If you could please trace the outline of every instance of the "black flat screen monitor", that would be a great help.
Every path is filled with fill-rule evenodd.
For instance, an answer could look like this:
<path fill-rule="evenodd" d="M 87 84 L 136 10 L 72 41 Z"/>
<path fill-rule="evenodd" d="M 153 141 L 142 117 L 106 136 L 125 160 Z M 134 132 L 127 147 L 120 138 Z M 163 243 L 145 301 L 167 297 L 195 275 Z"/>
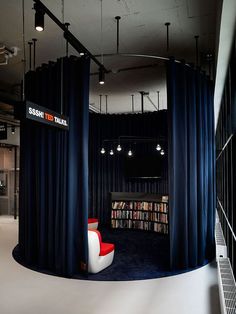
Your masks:
<path fill-rule="evenodd" d="M 164 163 L 163 156 L 157 156 L 159 155 L 153 156 L 148 155 L 146 156 L 137 156 L 127 157 L 125 161 L 125 176 L 128 178 L 135 178 L 152 179 L 161 178 L 162 176 L 163 169 Z"/>

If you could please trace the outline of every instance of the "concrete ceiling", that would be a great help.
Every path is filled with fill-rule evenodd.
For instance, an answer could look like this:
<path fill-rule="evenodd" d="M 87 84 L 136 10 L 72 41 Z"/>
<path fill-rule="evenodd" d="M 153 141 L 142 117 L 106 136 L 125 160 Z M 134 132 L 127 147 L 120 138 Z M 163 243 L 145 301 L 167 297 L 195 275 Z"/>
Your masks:
<path fill-rule="evenodd" d="M 217 0 L 107 0 L 103 0 L 103 53 L 116 53 L 116 22 L 114 17 L 120 14 L 120 52 L 128 53 L 147 54 L 162 56 L 172 55 L 179 59 L 184 59 L 190 62 L 195 62 L 195 43 L 194 36 L 199 35 L 199 48 L 201 65 L 205 66 L 205 57 L 208 52 L 215 53 L 216 29 L 216 14 Z M 131 110 L 131 94 L 134 94 L 135 104 L 135 110 L 140 110 L 140 96 L 139 91 L 143 90 L 150 93 L 150 99 L 145 99 L 145 110 L 155 110 L 152 102 L 157 104 L 157 91 L 160 91 L 160 108 L 166 108 L 165 68 L 163 63 L 153 59 L 136 58 L 115 56 L 111 58 L 104 58 L 104 65 L 113 72 L 106 76 L 106 84 L 102 87 L 97 84 L 97 76 L 91 75 L 90 103 L 99 108 L 99 94 L 108 95 L 108 112 L 126 112 Z M 96 55 L 101 53 L 101 0 L 64 0 L 64 21 L 70 23 L 70 30 L 83 44 L 92 53 Z M 20 50 L 17 56 L 10 59 L 8 65 L 0 66 L 0 80 L 12 85 L 20 82 L 23 76 L 22 1 L 17 0 L 2 1 L 1 6 L 0 33 L 0 42 L 9 47 L 18 46 Z M 58 28 L 49 18 L 45 16 L 45 31 L 40 33 L 34 30 L 34 13 L 32 0 L 24 0 L 26 56 L 26 66 L 28 70 L 28 47 L 27 42 L 33 38 L 37 38 L 37 66 L 65 55 L 65 41 L 62 33 Z M 59 19 L 62 19 L 62 0 L 41 0 Z M 165 22 L 170 22 L 170 50 L 166 52 L 166 31 Z M 146 66 L 154 63 L 155 67 L 129 71 L 117 71 L 129 67 Z M 91 63 L 91 73 L 96 72 L 98 67 Z M 70 54 L 78 55 L 71 47 Z M 103 111 L 105 107 L 105 97 L 103 97 Z"/>

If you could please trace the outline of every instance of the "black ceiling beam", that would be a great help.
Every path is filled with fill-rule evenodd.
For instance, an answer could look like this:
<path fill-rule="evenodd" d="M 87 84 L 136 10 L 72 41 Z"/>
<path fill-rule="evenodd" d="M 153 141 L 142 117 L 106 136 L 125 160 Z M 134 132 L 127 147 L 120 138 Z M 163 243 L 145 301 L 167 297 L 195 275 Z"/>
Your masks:
<path fill-rule="evenodd" d="M 104 72 L 108 73 L 108 71 L 104 66 L 104 65 L 99 62 L 95 56 L 93 56 L 87 48 L 83 46 L 81 42 L 67 29 L 66 25 L 61 22 L 43 3 L 39 0 L 33 0 L 35 3 L 34 8 L 35 10 L 39 9 L 51 18 L 61 29 L 64 33 L 64 37 L 77 52 L 79 53 L 82 51 L 81 50 L 87 54 L 98 66 L 104 70 Z"/>

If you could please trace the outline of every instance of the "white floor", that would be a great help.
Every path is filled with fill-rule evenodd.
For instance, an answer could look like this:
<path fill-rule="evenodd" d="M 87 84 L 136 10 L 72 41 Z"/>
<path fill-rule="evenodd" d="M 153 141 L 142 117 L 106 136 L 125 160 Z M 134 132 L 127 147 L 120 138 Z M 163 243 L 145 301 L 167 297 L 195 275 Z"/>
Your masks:
<path fill-rule="evenodd" d="M 12 218 L 6 217 L 0 217 L 0 314 L 119 314 L 220 314 L 218 297 L 217 278 L 217 271 L 214 263 L 192 272 L 180 275 L 158 279 L 140 281 L 118 282 L 102 282 L 84 281 L 59 278 L 38 273 L 23 267 L 14 261 L 12 257 L 12 250 L 17 242 L 17 235 L 18 229 L 17 223 Z"/>

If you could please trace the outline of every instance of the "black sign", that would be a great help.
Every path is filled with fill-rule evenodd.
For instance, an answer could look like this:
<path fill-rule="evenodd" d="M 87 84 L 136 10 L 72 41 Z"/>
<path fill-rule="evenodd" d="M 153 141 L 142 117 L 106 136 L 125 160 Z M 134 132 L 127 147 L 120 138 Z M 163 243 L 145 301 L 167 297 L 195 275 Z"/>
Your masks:
<path fill-rule="evenodd" d="M 5 123 L 0 123 L 0 140 L 3 140 L 7 139 L 7 124 Z"/>
<path fill-rule="evenodd" d="M 69 129 L 69 118 L 65 116 L 48 109 L 44 107 L 40 106 L 28 101 L 26 101 L 26 118 L 32 120 L 49 125 L 67 130 Z"/>

